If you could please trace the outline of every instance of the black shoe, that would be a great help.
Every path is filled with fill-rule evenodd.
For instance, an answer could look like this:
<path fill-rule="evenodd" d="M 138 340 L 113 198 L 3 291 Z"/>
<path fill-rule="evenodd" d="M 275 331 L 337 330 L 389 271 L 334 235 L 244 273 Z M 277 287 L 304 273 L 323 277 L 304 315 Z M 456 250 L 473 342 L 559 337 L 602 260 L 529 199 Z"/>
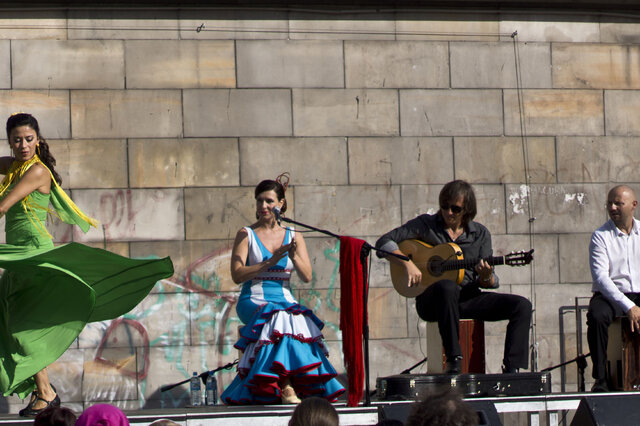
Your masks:
<path fill-rule="evenodd" d="M 596 379 L 596 380 L 591 389 L 591 392 L 598 393 L 609 392 L 609 389 L 608 384 L 606 379 Z"/>
<path fill-rule="evenodd" d="M 448 360 L 446 361 L 446 365 L 445 374 L 460 374 L 461 372 L 461 366 L 462 358 L 461 356 L 457 356 L 452 359 L 453 360 Z"/>
<path fill-rule="evenodd" d="M 509 367 L 507 367 L 503 365 L 502 368 L 502 373 L 504 374 L 508 374 L 519 373 L 519 368 Z"/>
<path fill-rule="evenodd" d="M 23 416 L 23 412 L 24 414 L 28 408 L 29 410 L 33 404 L 37 400 L 38 396 L 37 389 L 32 392 L 28 405 L 26 407 L 19 411 L 19 415 L 22 416 Z"/>
<path fill-rule="evenodd" d="M 56 390 L 52 384 L 51 387 L 56 393 L 55 399 L 48 401 L 40 397 L 36 390 L 32 393 L 32 397 L 35 393 L 35 398 L 36 399 L 32 398 L 27 406 L 23 409 L 19 411 L 19 416 L 24 417 L 34 417 L 43 411 L 50 407 L 55 407 L 60 406 L 61 402 Z M 38 409 L 34 409 L 33 406 L 38 400 L 45 402 L 47 404 L 42 408 Z"/>

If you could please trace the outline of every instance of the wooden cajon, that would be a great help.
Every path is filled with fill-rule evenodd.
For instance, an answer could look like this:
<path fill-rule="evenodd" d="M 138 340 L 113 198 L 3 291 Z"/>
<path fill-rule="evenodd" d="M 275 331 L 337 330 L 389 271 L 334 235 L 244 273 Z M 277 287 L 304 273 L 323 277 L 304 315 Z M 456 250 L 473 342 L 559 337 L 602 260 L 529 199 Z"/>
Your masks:
<path fill-rule="evenodd" d="M 480 320 L 464 319 L 459 320 L 459 341 L 463 357 L 461 365 L 461 373 L 468 373 L 485 374 L 485 368 L 484 322 Z M 438 328 L 437 322 L 427 322 L 427 373 L 443 373 L 446 368 L 446 358 Z"/>
<path fill-rule="evenodd" d="M 627 317 L 618 317 L 609 327 L 609 334 L 607 350 L 607 366 L 608 380 L 611 387 L 616 390 L 633 391 L 640 391 L 640 333 L 636 332 L 632 333 L 630 328 L 630 324 Z"/>

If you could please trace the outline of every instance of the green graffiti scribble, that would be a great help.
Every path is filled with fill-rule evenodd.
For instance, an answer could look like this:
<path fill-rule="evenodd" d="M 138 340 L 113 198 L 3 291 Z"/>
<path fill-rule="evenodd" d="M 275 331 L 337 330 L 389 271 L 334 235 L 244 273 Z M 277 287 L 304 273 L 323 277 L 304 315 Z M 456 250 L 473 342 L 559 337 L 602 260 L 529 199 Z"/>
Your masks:
<path fill-rule="evenodd" d="M 225 355 L 229 354 L 233 349 L 234 351 L 233 345 L 236 341 L 236 330 L 239 325 L 244 325 L 238 317 L 230 317 L 227 321 L 225 325 L 224 341 L 223 350 L 224 350 L 223 354 Z"/>
<path fill-rule="evenodd" d="M 336 286 L 336 280 L 339 275 L 339 269 L 340 261 L 339 257 L 340 249 L 340 243 L 338 239 L 333 248 L 324 250 L 325 259 L 329 261 L 334 263 L 333 269 L 331 275 L 329 283 L 329 287 L 327 295 L 327 304 L 329 308 L 335 312 L 339 312 L 339 306 L 337 306 L 333 303 L 334 295 L 337 291 Z M 336 299 L 340 300 L 338 297 Z"/>
<path fill-rule="evenodd" d="M 305 306 L 313 311 L 318 311 L 321 307 L 322 303 L 321 294 L 316 288 L 317 277 L 314 271 L 312 274 L 312 278 L 309 284 L 309 289 L 303 293 L 300 291 L 296 291 L 298 301 L 300 304 Z M 292 292 L 295 292 L 295 286 L 291 285 Z"/>
<path fill-rule="evenodd" d="M 336 245 L 323 251 L 324 257 L 330 262 L 334 263 L 330 278 L 327 292 L 326 303 L 327 308 L 334 312 L 339 312 L 339 306 L 336 306 L 333 302 L 333 296 L 336 291 L 336 279 L 339 274 L 339 241 L 336 241 Z M 323 301 L 322 293 L 316 289 L 317 279 L 315 272 L 313 272 L 309 290 L 303 293 L 298 292 L 298 302 L 314 311 L 318 311 L 321 309 Z M 292 290 L 296 289 L 292 284 Z"/>
<path fill-rule="evenodd" d="M 199 275 L 193 271 L 189 277 L 189 279 L 193 285 L 201 288 L 206 291 L 213 291 L 217 293 L 221 292 L 221 285 L 220 278 L 215 273 L 207 277 Z"/>

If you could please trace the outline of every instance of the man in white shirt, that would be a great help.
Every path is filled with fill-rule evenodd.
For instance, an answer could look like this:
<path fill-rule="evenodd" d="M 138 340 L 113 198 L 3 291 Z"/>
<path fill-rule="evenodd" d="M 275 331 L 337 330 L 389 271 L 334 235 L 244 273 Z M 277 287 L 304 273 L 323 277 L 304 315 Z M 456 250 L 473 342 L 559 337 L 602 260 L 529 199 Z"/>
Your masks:
<path fill-rule="evenodd" d="M 589 250 L 590 254 L 590 267 L 593 281 L 592 290 L 594 294 L 590 301 L 587 316 L 587 337 L 593 363 L 592 375 L 595 381 L 591 392 L 607 392 L 608 388 L 605 374 L 606 356 L 608 337 L 608 328 L 615 317 L 627 315 L 632 332 L 640 332 L 640 258 L 640 221 L 633 218 L 638 202 L 633 190 L 625 185 L 618 185 L 610 190 L 607 199 L 607 209 L 610 219 L 592 234 Z"/>

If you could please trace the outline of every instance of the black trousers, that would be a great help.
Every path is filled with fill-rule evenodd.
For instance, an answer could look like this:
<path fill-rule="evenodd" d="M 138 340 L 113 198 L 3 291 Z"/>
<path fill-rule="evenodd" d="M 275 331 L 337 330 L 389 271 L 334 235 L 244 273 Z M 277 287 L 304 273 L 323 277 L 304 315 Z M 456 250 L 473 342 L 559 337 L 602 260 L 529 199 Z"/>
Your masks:
<path fill-rule="evenodd" d="M 522 296 L 483 291 L 473 286 L 462 287 L 450 280 L 441 280 L 431 285 L 420 295 L 416 299 L 416 307 L 418 315 L 425 321 L 438 322 L 439 330 L 447 359 L 462 355 L 459 343 L 459 319 L 476 319 L 486 321 L 508 320 L 505 342 L 503 363 L 506 368 L 528 368 L 529 333 L 532 311 L 531 302 Z"/>
<path fill-rule="evenodd" d="M 588 344 L 593 364 L 592 375 L 593 379 L 606 379 L 607 344 L 608 346 L 608 328 L 615 318 L 626 315 L 619 306 L 613 304 L 603 295 L 599 292 L 595 292 L 590 301 L 587 316 L 587 336 Z M 640 305 L 640 293 L 626 293 L 626 296 L 630 298 L 636 305 Z"/>

